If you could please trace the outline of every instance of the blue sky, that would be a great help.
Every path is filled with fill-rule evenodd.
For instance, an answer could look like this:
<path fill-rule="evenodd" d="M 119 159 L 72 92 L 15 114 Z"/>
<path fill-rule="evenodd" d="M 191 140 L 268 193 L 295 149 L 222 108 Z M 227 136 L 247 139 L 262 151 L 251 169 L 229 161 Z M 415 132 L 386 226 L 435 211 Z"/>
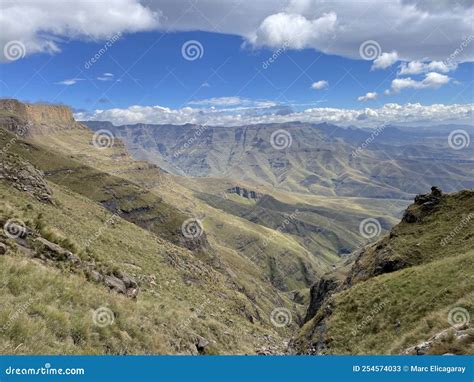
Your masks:
<path fill-rule="evenodd" d="M 290 19 L 283 19 L 283 31 L 275 28 L 282 23 L 270 13 L 253 33 L 235 30 L 229 25 L 229 30 L 183 31 L 194 27 L 187 25 L 164 32 L 162 27 L 153 27 L 152 20 L 145 19 L 142 24 L 151 23 L 150 27 L 131 31 L 128 24 L 121 28 L 115 24 L 111 30 L 93 32 L 85 36 L 70 31 L 75 20 L 38 21 L 37 31 L 25 31 L 4 42 L 4 54 L 9 43 L 18 41 L 24 52 L 20 59 L 4 59 L 0 67 L 1 95 L 31 102 L 65 103 L 84 116 L 101 119 L 96 110 L 128 110 L 132 106 L 169 108 L 176 120 L 175 111 L 190 108 L 196 111 L 181 113 L 177 121 L 196 122 L 196 115 L 205 115 L 209 110 L 224 109 L 227 116 L 242 113 L 259 115 L 301 113 L 309 109 L 378 110 L 388 104 L 464 105 L 459 112 L 466 122 L 466 105 L 473 104 L 473 64 L 468 52 L 473 49 L 469 39 L 461 55 L 451 62 L 446 52 L 453 52 L 466 38 L 464 32 L 455 40 L 438 52 L 433 44 L 418 44 L 419 57 L 413 56 L 416 46 L 393 45 L 386 49 L 387 43 L 378 43 L 390 39 L 382 31 L 371 40 L 362 40 L 350 50 L 345 48 L 344 35 L 338 37 L 332 29 L 347 9 L 335 8 L 314 18 L 309 25 L 311 37 L 294 38 L 294 34 L 284 35 L 287 21 L 289 26 L 300 23 L 298 31 L 307 27 L 305 23 L 309 16 L 288 13 Z M 94 64 L 89 61 L 114 34 L 123 33 Z M 190 42 L 198 47 L 199 58 L 187 60 L 181 49 Z M 365 43 L 373 41 L 377 54 L 368 61 L 359 50 Z M 154 114 L 136 114 L 130 119 L 121 113 L 124 122 L 138 121 L 153 122 Z M 44 37 L 47 22 L 64 27 L 64 32 Z M 146 5 L 133 0 L 119 0 L 133 7 L 139 7 L 141 12 L 149 11 Z M 326 42 L 316 41 L 313 29 L 317 26 L 319 33 L 331 33 Z M 205 19 L 208 0 L 200 10 L 193 4 L 190 9 Z M 172 3 L 156 1 L 152 6 L 170 7 Z M 85 2 L 78 10 L 87 15 L 87 7 Z M 117 111 L 113 116 L 114 122 L 120 122 Z M 197 25 L 196 29 L 216 29 Z M 170 16 L 180 9 L 169 9 Z M 95 9 L 90 11 L 92 23 L 94 16 Z M 245 17 L 245 12 L 241 10 L 238 17 Z M 51 5 L 45 0 L 43 7 Z M 449 107 L 443 113 L 452 112 Z"/>

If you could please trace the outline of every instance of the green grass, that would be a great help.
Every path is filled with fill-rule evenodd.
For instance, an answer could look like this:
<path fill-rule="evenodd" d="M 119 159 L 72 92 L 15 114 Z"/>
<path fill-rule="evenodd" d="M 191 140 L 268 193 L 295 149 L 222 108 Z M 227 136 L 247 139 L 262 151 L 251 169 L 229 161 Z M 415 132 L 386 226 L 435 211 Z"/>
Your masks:
<path fill-rule="evenodd" d="M 29 225 L 34 223 L 40 214 L 43 230 L 55 230 L 54 239 L 73 236 L 79 247 L 97 232 L 101 232 L 90 248 L 96 262 L 111 264 L 136 278 L 141 286 L 138 300 L 134 301 L 109 291 L 102 285 L 91 282 L 81 273 L 50 265 L 46 266 L 14 249 L 16 245 L 10 240 L 6 241 L 11 248 L 8 255 L 0 257 L 0 278 L 6 282 L 2 286 L 2 313 L 0 317 L 0 328 L 7 324 L 8 328 L 0 333 L 1 354 L 97 354 L 190 353 L 195 351 L 194 340 L 200 335 L 211 341 L 213 351 L 226 354 L 252 353 L 264 343 L 263 334 L 269 334 L 277 339 L 280 335 L 270 326 L 269 315 L 274 306 L 287 306 L 285 299 L 275 300 L 275 296 L 264 296 L 259 306 L 254 305 L 243 292 L 239 292 L 220 274 L 197 259 L 193 253 L 176 246 L 129 222 L 119 219 L 113 226 L 102 228 L 110 213 L 90 200 L 60 186 L 51 184 L 56 205 L 44 204 L 0 182 L 0 195 L 3 203 L 0 209 L 2 219 L 14 216 Z M 116 324 L 106 328 L 97 328 L 91 320 L 91 311 L 103 306 L 111 308 L 116 316 Z M 248 313 L 256 318 L 253 324 L 247 319 Z M 8 324 L 12 316 L 14 324 Z"/>
<path fill-rule="evenodd" d="M 474 314 L 474 236 L 471 223 L 462 223 L 474 210 L 474 191 L 462 191 L 457 193 L 445 195 L 435 210 L 416 223 L 402 222 L 393 229 L 391 234 L 365 250 L 359 259 L 358 268 L 364 272 L 352 279 L 353 285 L 347 289 L 333 295 L 313 319 L 303 327 L 297 341 L 300 350 L 304 351 L 311 345 L 323 340 L 326 346 L 325 352 L 332 354 L 398 354 L 407 348 L 415 345 L 450 327 L 448 316 L 450 310 L 458 306 L 466 309 L 472 318 Z M 473 340 L 460 344 L 449 338 L 431 349 L 432 353 L 452 352 L 456 354 L 474 353 Z M 374 277 L 374 268 L 380 259 L 388 260 L 399 259 L 405 263 L 404 269 Z M 322 337 L 316 329 L 322 322 L 326 328 Z M 456 232 L 444 246 L 441 241 L 452 232 Z M 331 314 L 326 314 L 326 306 L 330 306 Z"/>

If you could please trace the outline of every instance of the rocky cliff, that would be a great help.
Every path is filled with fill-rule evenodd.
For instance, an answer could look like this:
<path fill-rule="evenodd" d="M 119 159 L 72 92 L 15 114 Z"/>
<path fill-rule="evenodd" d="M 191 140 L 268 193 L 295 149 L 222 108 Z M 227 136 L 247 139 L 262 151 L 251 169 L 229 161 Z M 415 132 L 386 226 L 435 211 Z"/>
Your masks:
<path fill-rule="evenodd" d="M 13 99 L 4 99 L 0 101 L 0 126 L 6 127 L 9 130 L 23 136 L 29 136 L 37 134 L 43 134 L 68 129 L 78 128 L 85 129 L 85 127 L 74 120 L 71 109 L 69 107 L 61 105 L 39 104 L 33 104 L 23 103 Z"/>

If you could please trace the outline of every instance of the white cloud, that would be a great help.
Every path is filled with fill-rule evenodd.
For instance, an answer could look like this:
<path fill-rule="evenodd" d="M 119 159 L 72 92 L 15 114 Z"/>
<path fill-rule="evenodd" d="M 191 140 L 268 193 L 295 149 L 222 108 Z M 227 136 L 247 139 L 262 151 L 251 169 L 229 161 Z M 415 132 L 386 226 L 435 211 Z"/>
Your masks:
<path fill-rule="evenodd" d="M 396 62 L 399 60 L 398 53 L 395 51 L 389 53 L 385 52 L 380 55 L 380 56 L 373 61 L 373 64 L 371 68 L 372 70 L 381 69 L 385 69 L 391 66 Z"/>
<path fill-rule="evenodd" d="M 81 78 L 73 78 L 71 79 L 67 79 L 54 83 L 57 84 L 62 85 L 69 86 L 73 85 L 80 81 L 81 81 L 85 80 Z"/>
<path fill-rule="evenodd" d="M 118 32 L 134 32 L 157 28 L 163 30 L 184 31 L 197 30 L 240 35 L 249 43 L 258 46 L 280 47 L 284 44 L 289 49 L 313 48 L 321 52 L 359 59 L 359 46 L 366 40 L 376 40 L 384 52 L 397 52 L 400 61 L 444 61 L 458 50 L 453 59 L 457 62 L 474 61 L 474 49 L 462 45 L 467 36 L 472 36 L 472 25 L 474 21 L 473 1 L 446 2 L 403 0 L 386 2 L 377 0 L 352 1 L 300 0 L 266 1 L 257 0 L 240 3 L 233 0 L 202 0 L 191 5 L 173 0 L 129 0 L 99 1 L 77 0 L 73 1 L 41 0 L 26 2 L 3 0 L 0 16 L 1 48 L 10 40 L 22 40 L 26 45 L 28 54 L 41 51 L 55 52 L 59 50 L 62 39 L 105 39 Z"/>
<path fill-rule="evenodd" d="M 434 6 L 416 1 L 401 1 L 383 2 L 375 0 L 352 1 L 292 0 L 284 9 L 286 20 L 301 20 L 302 33 L 295 32 L 298 37 L 288 38 L 290 48 L 310 47 L 323 52 L 359 59 L 359 46 L 366 40 L 376 40 L 384 52 L 397 52 L 400 60 L 445 60 L 459 47 L 466 36 L 472 35 L 472 25 L 473 19 L 472 2 L 465 2 L 456 6 Z M 256 45 L 278 46 L 286 36 L 285 26 L 276 21 L 284 19 L 280 10 L 271 16 L 267 16 L 256 31 L 247 30 L 242 34 Z M 312 33 L 311 20 L 316 20 L 326 14 L 334 14 L 334 23 L 322 33 Z M 461 62 L 474 60 L 474 51 L 465 49 L 454 59 Z M 265 25 L 276 15 L 280 15 L 273 23 L 273 29 Z M 302 19 L 295 17 L 299 15 Z"/>
<path fill-rule="evenodd" d="M 262 110 L 250 110 L 206 108 L 200 108 L 186 107 L 178 109 L 172 109 L 160 106 L 133 106 L 123 109 L 96 110 L 92 112 L 75 113 L 75 117 L 79 120 L 103 120 L 110 121 L 116 125 L 142 123 L 167 124 L 177 124 L 194 123 L 221 126 L 229 126 L 265 123 L 276 123 L 298 121 L 314 123 L 327 122 L 345 126 L 352 125 L 371 127 L 384 123 L 401 124 L 465 123 L 471 124 L 474 110 L 474 104 L 463 104 L 445 105 L 441 104 L 423 105 L 418 103 L 402 105 L 391 103 L 378 108 L 351 109 L 331 108 L 312 108 L 297 112 L 278 113 L 274 112 L 272 107 L 268 107 L 269 113 L 262 113 Z"/>
<path fill-rule="evenodd" d="M 325 88 L 328 87 L 328 81 L 324 80 L 320 80 L 318 81 L 313 83 L 311 86 L 312 89 L 320 90 Z"/>
<path fill-rule="evenodd" d="M 98 76 L 97 79 L 97 80 L 102 81 L 112 81 L 114 79 L 114 75 L 111 73 L 103 73 L 102 76 Z"/>
<path fill-rule="evenodd" d="M 206 99 L 198 100 L 194 100 L 189 102 L 190 105 L 206 106 L 217 107 L 228 107 L 232 108 L 239 107 L 264 108 L 273 107 L 277 105 L 277 104 L 271 101 L 265 100 L 252 100 L 235 96 L 230 97 L 217 97 Z"/>
<path fill-rule="evenodd" d="M 281 12 L 276 14 L 269 16 L 263 21 L 257 30 L 255 35 L 252 39 L 252 42 L 258 44 L 262 43 L 272 46 L 289 46 L 295 49 L 300 49 L 308 47 L 312 47 L 312 44 L 319 39 L 329 35 L 334 30 L 338 16 L 333 12 L 326 13 L 317 18 L 309 19 L 299 14 L 290 14 Z"/>
<path fill-rule="evenodd" d="M 429 62 L 415 61 L 411 61 L 407 63 L 403 63 L 400 65 L 398 75 L 413 75 L 430 72 L 448 73 L 448 72 L 456 69 L 458 65 L 454 64 L 448 64 L 442 61 L 433 61 Z"/>
<path fill-rule="evenodd" d="M 421 81 L 414 80 L 410 77 L 404 78 L 397 78 L 392 81 L 391 88 L 394 93 L 397 93 L 404 89 L 410 88 L 415 89 L 436 89 L 448 83 L 452 79 L 445 75 L 434 72 L 431 72 L 426 74 L 424 79 Z"/>
<path fill-rule="evenodd" d="M 158 27 L 159 12 L 154 12 L 140 4 L 139 0 L 106 0 L 96 1 L 80 0 L 70 1 L 42 0 L 23 2 L 19 2 L 15 0 L 2 0 L 0 16 L 0 41 L 1 53 L 0 60 L 5 60 L 3 48 L 9 41 L 17 40 L 22 42 L 26 48 L 26 54 L 41 52 L 57 53 L 62 42 L 69 38 L 95 41 L 106 39 L 118 33 L 143 31 Z"/>
<path fill-rule="evenodd" d="M 356 99 L 359 101 L 366 102 L 364 101 L 376 100 L 378 96 L 379 95 L 375 92 L 369 92 L 364 95 L 365 96 L 360 96 Z"/>

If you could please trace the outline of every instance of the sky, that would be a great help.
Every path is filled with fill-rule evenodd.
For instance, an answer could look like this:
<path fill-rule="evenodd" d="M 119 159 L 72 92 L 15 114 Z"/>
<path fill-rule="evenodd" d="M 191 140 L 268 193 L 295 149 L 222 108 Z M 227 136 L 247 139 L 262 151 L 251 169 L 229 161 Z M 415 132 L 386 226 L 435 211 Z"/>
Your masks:
<path fill-rule="evenodd" d="M 20 2 L 5 0 L 1 2 L 0 23 L 0 96 L 30 102 L 62 103 L 71 106 L 77 119 L 109 120 L 115 124 L 146 123 L 203 123 L 231 125 L 299 120 L 374 127 L 384 123 L 413 124 L 431 124 L 448 123 L 473 124 L 474 88 L 474 4 L 470 1 L 388 1 L 256 0 L 252 1 L 230 0 L 165 0 L 63 1 L 41 0 Z"/>

